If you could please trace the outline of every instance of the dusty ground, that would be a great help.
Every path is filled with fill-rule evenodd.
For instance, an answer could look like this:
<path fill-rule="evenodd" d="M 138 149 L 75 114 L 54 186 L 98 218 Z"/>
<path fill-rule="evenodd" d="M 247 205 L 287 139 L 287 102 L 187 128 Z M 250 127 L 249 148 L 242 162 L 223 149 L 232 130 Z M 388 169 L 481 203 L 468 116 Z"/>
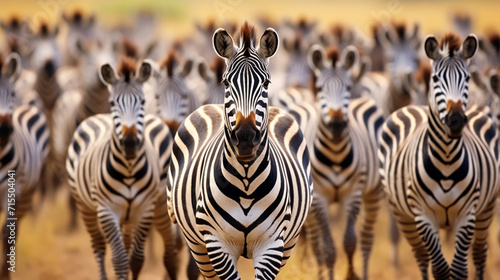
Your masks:
<path fill-rule="evenodd" d="M 60 193 L 53 202 L 46 203 L 34 214 L 27 217 L 22 221 L 19 236 L 17 254 L 18 260 L 16 272 L 11 274 L 13 279 L 54 280 L 63 279 L 78 280 L 97 279 L 98 275 L 97 266 L 90 245 L 90 239 L 82 223 L 76 232 L 70 233 L 66 230 L 68 216 L 68 212 L 65 202 L 66 194 Z M 403 241 L 400 246 L 401 268 L 395 269 L 391 264 L 391 248 L 388 237 L 388 222 L 386 209 L 381 209 L 380 218 L 376 226 L 376 240 L 370 265 L 370 279 L 396 279 L 400 280 L 420 279 L 416 264 L 412 256 L 409 246 Z M 311 254 L 307 252 L 304 246 L 298 246 L 289 262 L 279 275 L 278 279 L 312 279 L 316 272 L 316 266 Z M 145 265 L 140 279 L 145 280 L 164 279 L 166 274 L 160 260 L 161 252 L 161 241 L 155 232 L 155 239 L 153 243 L 157 248 L 147 256 Z M 500 246 L 496 240 L 498 225 L 496 220 L 491 227 L 490 248 L 488 258 L 486 279 L 498 279 L 495 275 L 500 275 Z M 335 267 L 335 279 L 343 279 L 346 274 L 346 261 L 340 245 L 338 251 L 337 263 Z M 243 279 L 253 279 L 252 263 L 246 259 L 238 263 Z M 341 244 L 341 237 L 344 221 L 336 221 L 332 226 L 337 244 Z M 185 279 L 184 272 L 187 253 L 183 252 L 182 259 L 179 269 L 180 279 Z M 108 249 L 106 266 L 110 280 L 114 278 Z M 357 271 L 361 271 L 361 256 L 359 252 L 355 255 Z M 452 251 L 450 245 L 446 245 L 446 256 L 450 258 Z"/>

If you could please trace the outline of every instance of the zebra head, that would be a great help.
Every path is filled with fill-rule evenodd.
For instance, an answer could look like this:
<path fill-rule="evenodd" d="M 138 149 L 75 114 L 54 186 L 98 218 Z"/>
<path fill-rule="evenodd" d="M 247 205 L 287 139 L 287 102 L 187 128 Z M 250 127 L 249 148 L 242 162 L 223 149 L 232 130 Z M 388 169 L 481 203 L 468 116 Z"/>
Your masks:
<path fill-rule="evenodd" d="M 205 61 L 201 59 L 198 65 L 198 71 L 203 80 L 207 83 L 205 95 L 203 102 L 203 104 L 224 104 L 224 93 L 225 89 L 223 84 L 221 83 L 223 74 L 225 70 L 225 61 L 216 55 L 213 62 L 209 67 Z"/>
<path fill-rule="evenodd" d="M 358 52 L 356 48 L 352 46 L 347 47 L 342 51 L 341 58 L 337 48 L 333 47 L 326 52 L 322 46 L 318 45 L 314 45 L 309 52 L 309 64 L 316 77 L 316 83 L 317 99 L 320 105 L 320 110 L 322 123 L 326 128 L 327 133 L 334 139 L 339 139 L 346 133 L 346 129 L 348 122 L 348 108 L 351 96 L 352 80 L 352 67 L 358 62 Z"/>
<path fill-rule="evenodd" d="M 145 100 L 142 85 L 149 77 L 152 71 L 152 67 L 150 63 L 146 61 L 142 63 L 138 71 L 136 71 L 136 61 L 132 58 L 122 57 L 117 73 L 110 64 L 105 64 L 101 66 L 99 74 L 103 83 L 107 85 L 110 95 L 109 99 L 111 107 L 111 114 L 115 128 L 114 132 L 118 139 L 123 152 L 127 159 L 135 158 L 137 152 L 143 142 L 144 117 L 145 113 L 144 108 L 144 104 Z"/>
<path fill-rule="evenodd" d="M 286 38 L 282 41 L 284 49 L 286 50 L 289 55 L 288 64 L 286 70 L 285 86 L 288 87 L 293 86 L 291 87 L 307 88 L 311 77 L 310 71 L 306 54 L 307 50 L 310 45 L 305 42 L 300 33 L 298 33 L 293 40 L 287 39 Z"/>
<path fill-rule="evenodd" d="M 56 39 L 58 32 L 58 27 L 55 27 L 54 30 L 50 30 L 48 24 L 42 23 L 40 27 L 39 33 L 33 37 L 32 47 L 34 51 L 31 55 L 31 65 L 37 72 L 42 74 L 48 77 L 52 77 L 56 73 L 57 69 L 61 66 L 61 55 Z"/>
<path fill-rule="evenodd" d="M 197 105 L 193 104 L 195 97 L 188 87 L 185 78 L 190 73 L 193 63 L 192 59 L 185 62 L 181 71 L 177 71 L 179 64 L 179 60 L 176 55 L 175 51 L 171 51 L 160 65 L 160 71 L 158 74 L 159 78 L 157 82 L 156 93 L 156 97 L 158 104 L 158 112 L 156 112 L 174 134 L 180 125 L 189 114 L 196 109 Z"/>
<path fill-rule="evenodd" d="M 403 89 L 401 82 L 403 77 L 408 73 L 412 73 L 419 67 L 419 61 L 418 52 L 421 42 L 419 35 L 419 25 L 415 24 L 414 29 L 410 32 L 405 24 L 395 24 L 378 29 L 378 38 L 384 49 L 385 63 L 385 69 L 390 75 L 391 81 L 397 89 Z"/>
<path fill-rule="evenodd" d="M 63 13 L 62 17 L 67 26 L 68 31 L 67 32 L 65 43 L 65 50 L 67 53 L 70 64 L 76 63 L 78 59 L 80 51 L 78 45 L 80 40 L 89 39 L 95 39 L 97 36 L 97 25 L 95 15 L 85 16 L 80 10 L 76 10 L 70 15 Z"/>
<path fill-rule="evenodd" d="M 277 31 L 269 27 L 260 38 L 256 46 L 254 28 L 247 23 L 242 26 L 238 46 L 234 43 L 233 38 L 223 29 L 216 30 L 213 36 L 213 45 L 216 52 L 219 56 L 225 59 L 227 67 L 224 73 L 222 82 L 225 88 L 225 95 L 224 102 L 226 135 L 229 139 L 239 161 L 247 162 L 255 159 L 257 151 L 267 131 L 268 111 L 268 88 L 270 81 L 270 75 L 268 69 L 269 58 L 275 54 L 279 44 Z"/>
<path fill-rule="evenodd" d="M 430 82 L 429 105 L 432 112 L 444 126 L 445 131 L 448 136 L 452 138 L 456 138 L 460 136 L 463 128 L 468 120 L 465 113 L 467 107 L 469 91 L 468 86 L 470 75 L 468 67 L 469 60 L 474 56 L 478 46 L 478 41 L 475 35 L 469 35 L 464 41 L 461 46 L 459 36 L 452 34 L 448 34 L 443 37 L 440 45 L 433 35 L 427 37 L 425 44 L 425 50 L 426 54 L 431 60 L 431 65 L 432 69 Z"/>
<path fill-rule="evenodd" d="M 15 104 L 15 92 L 13 84 L 19 76 L 21 71 L 21 63 L 19 55 L 16 53 L 9 54 L 4 61 L 0 56 L 0 130 L 0 149 L 6 145 L 13 130 L 12 123 L 12 115 Z"/>

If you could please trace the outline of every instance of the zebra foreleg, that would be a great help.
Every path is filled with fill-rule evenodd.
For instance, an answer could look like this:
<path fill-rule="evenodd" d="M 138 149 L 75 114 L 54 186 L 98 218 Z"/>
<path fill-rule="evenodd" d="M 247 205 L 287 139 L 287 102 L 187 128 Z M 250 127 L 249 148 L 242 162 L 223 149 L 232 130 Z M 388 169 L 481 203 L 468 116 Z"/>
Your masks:
<path fill-rule="evenodd" d="M 134 224 L 134 228 L 132 244 L 132 250 L 130 260 L 130 268 L 132 272 L 132 279 L 134 280 L 138 279 L 138 277 L 144 263 L 144 245 L 150 229 L 153 220 L 154 212 L 153 214 L 154 208 L 150 207 L 141 218 L 137 225 Z"/>
<path fill-rule="evenodd" d="M 415 221 L 417 230 L 422 241 L 426 249 L 429 254 L 430 259 L 432 268 L 432 272 L 435 279 L 450 279 L 450 269 L 448 264 L 442 252 L 438 229 L 428 219 L 425 215 L 418 213 L 415 217 Z"/>
<path fill-rule="evenodd" d="M 474 239 L 473 244 L 473 257 L 474 263 L 476 270 L 476 279 L 483 279 L 486 262 L 488 245 L 487 243 L 488 239 L 489 227 L 493 218 L 494 208 L 495 202 L 492 202 L 491 205 L 476 217 L 476 223 Z"/>
<path fill-rule="evenodd" d="M 336 251 L 334 242 L 330 231 L 328 215 L 328 207 L 326 201 L 315 192 L 313 199 L 313 201 L 304 225 L 305 234 L 308 243 L 314 253 L 318 266 L 318 280 L 326 279 L 333 280 L 333 269 L 336 258 Z"/>
<path fill-rule="evenodd" d="M 343 243 L 344 245 L 344 250 L 346 253 L 348 261 L 348 271 L 346 279 L 349 280 L 359 279 L 354 270 L 353 259 L 357 243 L 357 238 L 355 226 L 357 217 L 359 213 L 360 206 L 361 200 L 361 191 L 356 191 L 346 202 L 347 212 L 347 225 L 345 230 Z"/>
<path fill-rule="evenodd" d="M 207 232 L 204 235 L 204 239 L 206 246 L 208 257 L 209 255 L 210 262 L 218 277 L 222 280 L 241 280 L 237 270 L 237 259 L 234 254 L 228 251 L 227 245 L 220 241 L 218 237 Z"/>
<path fill-rule="evenodd" d="M 390 239 L 392 246 L 392 251 L 393 249 L 392 256 L 392 262 L 394 266 L 394 267 L 398 268 L 399 266 L 399 257 L 398 250 L 400 237 L 400 233 L 397 224 L 396 220 L 392 213 L 390 215 L 389 213 L 390 223 Z"/>
<path fill-rule="evenodd" d="M 175 280 L 177 277 L 177 272 L 178 260 L 177 256 L 178 252 L 177 243 L 178 241 L 174 235 L 171 221 L 169 217 L 168 210 L 166 202 L 166 193 L 164 192 L 159 198 L 156 203 L 153 222 L 158 231 L 163 239 L 164 247 L 163 263 L 171 280 Z M 200 274 L 195 264 L 195 269 L 197 277 Z"/>
<path fill-rule="evenodd" d="M 112 255 L 112 261 L 114 269 L 116 275 L 119 280 L 126 280 L 128 277 L 129 264 L 128 255 L 124 244 L 120 226 L 119 221 L 115 214 L 111 210 L 104 207 L 98 207 L 98 223 L 99 227 L 104 234 L 105 240 L 110 244 Z"/>
<path fill-rule="evenodd" d="M 394 221 L 399 223 L 401 231 L 408 242 L 412 248 L 413 253 L 419 267 L 421 274 L 423 280 L 428 280 L 428 274 L 429 258 L 427 250 L 417 230 L 414 219 L 403 219 L 397 214 L 393 216 L 395 219 Z"/>
<path fill-rule="evenodd" d="M 93 250 L 93 252 L 97 262 L 99 271 L 99 279 L 103 280 L 107 279 L 105 268 L 104 257 L 105 259 L 106 244 L 105 239 L 98 225 L 97 214 L 96 212 L 86 211 L 81 211 L 83 220 L 88 232 L 89 232 L 91 239 L 91 243 Z"/>
<path fill-rule="evenodd" d="M 361 230 L 361 247 L 363 255 L 363 280 L 368 280 L 368 268 L 369 260 L 374 240 L 374 227 L 377 217 L 378 211 L 380 207 L 380 203 L 379 203 L 382 198 L 383 191 L 379 185 L 377 188 L 370 193 L 363 195 L 362 200 L 363 198 L 362 205 L 364 212 L 364 217 Z"/>
<path fill-rule="evenodd" d="M 452 263 L 451 264 L 451 275 L 453 279 L 467 279 L 468 275 L 468 270 L 467 259 L 472 239 L 474 235 L 476 219 L 474 211 L 470 211 L 464 218 L 461 224 L 460 223 L 456 229 L 455 251 Z"/>
<path fill-rule="evenodd" d="M 281 233 L 281 236 L 274 241 L 275 242 L 265 244 L 266 246 L 261 247 L 255 252 L 253 260 L 255 272 L 255 279 L 271 279 L 271 280 L 275 279 L 281 267 L 283 259 L 283 254 L 284 246 L 283 237 Z"/>

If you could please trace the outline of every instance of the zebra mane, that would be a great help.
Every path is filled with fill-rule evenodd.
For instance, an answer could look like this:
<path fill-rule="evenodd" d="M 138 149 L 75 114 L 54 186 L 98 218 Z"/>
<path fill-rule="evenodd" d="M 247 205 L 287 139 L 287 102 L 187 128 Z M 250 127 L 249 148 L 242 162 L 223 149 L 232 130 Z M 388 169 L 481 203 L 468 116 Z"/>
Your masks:
<path fill-rule="evenodd" d="M 494 33 L 490 33 L 487 38 L 488 38 L 488 40 L 494 48 L 497 53 L 500 52 L 500 34 L 495 32 Z"/>
<path fill-rule="evenodd" d="M 125 82 L 130 82 L 133 76 L 135 75 L 136 71 L 136 59 L 132 57 L 122 56 L 121 56 L 119 65 L 117 69 L 117 74 L 124 77 Z"/>
<path fill-rule="evenodd" d="M 440 47 L 442 51 L 443 51 L 447 50 L 450 57 L 454 55 L 454 52 L 459 50 L 461 46 L 461 39 L 457 34 L 453 33 L 446 33 L 442 38 L 440 43 Z"/>
<path fill-rule="evenodd" d="M 175 49 L 171 49 L 168 53 L 166 57 L 160 62 L 159 67 L 161 69 L 166 69 L 168 77 L 172 77 L 174 73 L 175 67 L 178 65 L 179 61 L 177 53 Z"/>
<path fill-rule="evenodd" d="M 336 63 L 339 61 L 340 55 L 339 49 L 335 46 L 332 46 L 327 49 L 326 54 L 327 59 L 332 62 L 332 68 L 334 68 L 336 67 Z"/>
<path fill-rule="evenodd" d="M 341 24 L 336 24 L 331 27 L 331 32 L 337 39 L 341 40 L 348 30 L 346 26 Z"/>
<path fill-rule="evenodd" d="M 7 23 L 7 26 L 13 29 L 17 29 L 21 27 L 22 21 L 17 15 L 13 15 L 9 20 Z"/>
<path fill-rule="evenodd" d="M 239 40 L 237 40 L 241 43 L 240 47 L 244 50 L 245 50 L 245 56 L 250 56 L 249 51 L 250 48 L 255 46 L 255 31 L 254 27 L 247 22 L 245 20 L 245 22 L 242 26 L 240 32 Z"/>
<path fill-rule="evenodd" d="M 122 42 L 123 46 L 123 51 L 125 56 L 130 57 L 136 59 L 138 59 L 138 55 L 139 51 L 138 52 L 138 47 L 132 40 L 127 37 L 124 37 Z"/>
<path fill-rule="evenodd" d="M 77 8 L 70 16 L 71 22 L 75 23 L 76 24 L 81 24 L 81 23 L 83 19 L 83 11 L 78 9 Z"/>
<path fill-rule="evenodd" d="M 225 61 L 221 58 L 216 56 L 210 68 L 215 73 L 216 77 L 215 77 L 217 82 L 218 82 L 222 81 L 222 77 L 224 73 L 225 67 Z"/>
<path fill-rule="evenodd" d="M 398 23 L 393 22 L 393 24 L 392 24 L 400 41 L 401 41 L 405 39 L 406 31 L 406 24 L 404 22 Z"/>
<path fill-rule="evenodd" d="M 49 36 L 49 26 L 47 22 L 41 22 L 39 28 L 39 34 L 43 37 Z"/>

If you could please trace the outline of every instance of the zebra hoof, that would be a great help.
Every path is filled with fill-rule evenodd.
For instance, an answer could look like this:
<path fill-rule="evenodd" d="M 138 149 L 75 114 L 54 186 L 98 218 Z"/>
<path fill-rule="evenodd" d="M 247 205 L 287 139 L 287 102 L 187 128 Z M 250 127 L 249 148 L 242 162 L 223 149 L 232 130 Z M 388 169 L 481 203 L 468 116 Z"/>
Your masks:
<path fill-rule="evenodd" d="M 349 271 L 347 276 L 346 279 L 347 280 L 360 280 L 360 279 L 356 274 L 354 271 Z"/>

